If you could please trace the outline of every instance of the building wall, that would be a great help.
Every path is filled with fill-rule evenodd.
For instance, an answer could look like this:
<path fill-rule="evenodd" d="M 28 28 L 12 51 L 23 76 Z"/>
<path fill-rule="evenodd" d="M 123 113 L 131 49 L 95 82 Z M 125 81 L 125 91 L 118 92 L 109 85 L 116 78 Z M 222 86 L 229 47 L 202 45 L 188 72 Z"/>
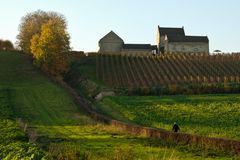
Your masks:
<path fill-rule="evenodd" d="M 99 43 L 100 50 L 98 51 L 103 53 L 106 52 L 119 52 L 123 49 L 122 48 L 123 43 L 121 42 L 103 42 Z"/>
<path fill-rule="evenodd" d="M 160 48 L 162 46 L 164 46 L 165 40 L 165 35 L 160 35 L 159 31 L 158 33 L 157 31 L 156 41 L 157 47 Z"/>
<path fill-rule="evenodd" d="M 165 51 L 168 52 L 178 52 L 195 53 L 209 53 L 209 45 L 208 43 L 198 42 L 169 42 L 171 43 L 167 43 L 165 47 Z"/>
<path fill-rule="evenodd" d="M 156 42 L 158 50 L 158 54 L 159 52 L 160 54 L 161 50 L 160 48 L 165 46 L 166 41 L 165 40 L 165 35 L 160 35 L 159 31 L 158 33 L 157 31 Z"/>
<path fill-rule="evenodd" d="M 160 35 L 159 31 L 157 31 L 156 40 L 157 47 L 159 48 L 160 44 Z"/>
<path fill-rule="evenodd" d="M 136 51 L 124 51 L 120 52 L 121 55 L 136 56 L 147 56 L 152 55 L 152 51 L 140 51 L 142 52 Z"/>
<path fill-rule="evenodd" d="M 124 49 L 121 51 L 126 52 L 151 52 L 153 50 L 149 49 Z"/>
<path fill-rule="evenodd" d="M 123 49 L 121 53 L 123 55 L 129 55 L 136 56 L 136 55 L 140 56 L 144 55 L 148 55 L 152 54 L 152 50 L 146 49 Z"/>
<path fill-rule="evenodd" d="M 122 46 L 124 43 L 124 41 L 117 35 L 112 31 L 110 32 L 99 41 L 99 52 L 120 52 L 122 50 Z"/>

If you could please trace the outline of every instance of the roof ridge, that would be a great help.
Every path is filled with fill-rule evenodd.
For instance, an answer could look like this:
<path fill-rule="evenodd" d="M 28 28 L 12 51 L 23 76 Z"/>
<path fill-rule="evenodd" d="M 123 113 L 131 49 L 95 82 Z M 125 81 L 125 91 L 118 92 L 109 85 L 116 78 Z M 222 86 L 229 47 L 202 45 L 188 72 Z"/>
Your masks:
<path fill-rule="evenodd" d="M 122 38 L 116 34 L 112 29 L 111 31 L 101 38 L 99 41 L 100 42 L 109 35 L 112 34 L 113 34 L 117 37 L 122 41 L 124 42 Z"/>

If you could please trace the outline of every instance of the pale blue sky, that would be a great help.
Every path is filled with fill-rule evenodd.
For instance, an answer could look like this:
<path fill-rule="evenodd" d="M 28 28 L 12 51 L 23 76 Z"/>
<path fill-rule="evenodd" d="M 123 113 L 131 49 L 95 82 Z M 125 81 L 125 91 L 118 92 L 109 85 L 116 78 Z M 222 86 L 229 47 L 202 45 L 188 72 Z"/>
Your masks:
<path fill-rule="evenodd" d="M 210 42 L 210 50 L 219 49 L 225 52 L 233 52 L 240 51 L 240 43 L 239 39 L 240 35 L 240 0 L 0 0 L 0 39 L 8 39 L 15 42 L 21 17 L 25 15 L 29 12 L 35 11 L 39 9 L 46 11 L 54 11 L 64 14 L 68 21 L 68 31 L 71 37 L 71 45 L 74 50 L 95 51 L 98 49 L 98 40 L 107 33 L 112 30 L 122 37 L 126 43 L 147 43 L 156 44 L 156 35 L 157 25 L 165 27 L 180 27 L 184 26 L 186 35 L 208 35 Z"/>

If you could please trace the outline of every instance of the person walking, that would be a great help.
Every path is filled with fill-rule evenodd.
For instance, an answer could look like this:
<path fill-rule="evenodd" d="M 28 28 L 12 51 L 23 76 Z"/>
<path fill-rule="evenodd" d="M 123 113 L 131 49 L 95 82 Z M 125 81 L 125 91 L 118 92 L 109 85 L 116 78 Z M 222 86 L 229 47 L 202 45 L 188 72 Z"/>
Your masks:
<path fill-rule="evenodd" d="M 173 133 L 174 132 L 178 132 L 180 129 L 180 128 L 176 122 L 174 122 L 174 124 L 172 128 Z"/>

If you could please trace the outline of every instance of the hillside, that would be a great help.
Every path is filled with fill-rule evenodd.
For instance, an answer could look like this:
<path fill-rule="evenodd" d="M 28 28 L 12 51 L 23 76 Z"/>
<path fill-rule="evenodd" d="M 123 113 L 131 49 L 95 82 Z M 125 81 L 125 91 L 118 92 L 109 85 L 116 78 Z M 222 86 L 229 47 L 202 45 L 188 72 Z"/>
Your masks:
<path fill-rule="evenodd" d="M 115 55 L 93 55 L 86 57 L 75 57 L 70 71 L 65 80 L 74 87 L 79 94 L 86 97 L 95 104 L 95 110 L 100 113 L 109 117 L 122 121 L 150 127 L 163 128 L 170 131 L 173 123 L 177 121 L 181 128 L 181 132 L 213 137 L 221 137 L 223 138 L 239 140 L 239 128 L 237 124 L 239 123 L 239 94 L 218 94 L 188 95 L 162 96 L 163 92 L 158 96 L 147 96 L 141 91 L 149 91 L 149 88 L 142 87 L 129 95 L 129 87 L 119 87 L 110 84 L 107 80 L 103 81 L 97 78 L 99 73 L 98 61 L 104 61 L 102 64 L 109 73 L 108 72 L 109 78 L 113 78 L 118 73 L 126 73 L 126 70 L 114 69 L 107 64 L 111 64 L 114 66 L 120 66 L 124 67 L 124 65 L 117 65 L 117 63 L 111 63 L 105 61 L 111 57 L 116 59 L 118 58 L 122 60 L 138 58 L 134 60 L 137 61 L 141 59 L 145 60 L 148 58 L 158 58 L 156 57 L 131 57 Z M 233 82 L 218 82 L 211 87 L 212 83 L 199 83 L 200 86 L 209 88 L 211 92 L 217 90 L 213 87 L 220 87 L 218 89 L 223 89 L 223 92 L 234 92 L 240 84 Z M 116 95 L 103 97 L 103 99 L 95 99 L 96 93 L 111 91 L 115 91 Z M 142 96 L 134 96 L 140 90 Z M 136 75 L 136 71 L 131 74 Z M 164 88 L 164 84 L 160 87 Z M 179 87 L 175 87 L 176 91 Z"/>
<path fill-rule="evenodd" d="M 10 103 L 12 107 L 7 109 L 11 110 L 10 118 L 14 120 L 17 117 L 22 118 L 29 128 L 35 131 L 30 135 L 32 140 L 37 142 L 39 146 L 43 148 L 48 159 L 119 159 L 120 156 L 123 159 L 162 159 L 166 158 L 173 159 L 201 159 L 204 157 L 211 159 L 226 159 L 230 157 L 210 151 L 204 151 L 185 146 L 179 146 L 168 144 L 159 140 L 144 138 L 146 137 L 130 135 L 114 127 L 96 122 L 87 116 L 74 102 L 72 98 L 66 93 L 64 89 L 58 86 L 52 82 L 32 66 L 31 59 L 25 55 L 16 53 L 0 52 L 0 90 L 7 89 L 11 95 L 11 99 L 6 98 L 7 103 Z M 10 139 L 10 141 L 15 142 L 15 139 Z M 7 128 L 3 124 L 2 128 Z M 3 106 L 0 106 L 3 112 Z"/>
<path fill-rule="evenodd" d="M 240 58 L 240 54 L 234 54 L 230 55 L 207 55 L 194 57 L 193 55 L 163 55 L 159 57 L 138 57 L 115 55 L 94 55 L 86 57 L 75 58 L 74 66 L 72 70 L 73 75 L 69 78 L 69 83 L 81 94 L 89 93 L 89 97 L 95 104 L 97 111 L 112 118 L 127 122 L 131 122 L 145 126 L 171 130 L 172 124 L 176 121 L 180 123 L 182 128 L 181 132 L 216 137 L 232 138 L 239 140 L 240 136 L 239 134 L 240 128 L 238 127 L 240 112 L 240 103 L 239 94 L 225 94 L 189 95 L 184 95 L 181 89 L 185 87 L 187 94 L 191 94 L 195 90 L 209 91 L 209 93 L 226 92 L 234 93 L 240 91 L 240 83 L 238 83 Z M 164 78 L 164 74 L 154 74 L 154 72 L 162 72 L 174 66 L 184 75 L 189 76 L 194 75 L 200 77 L 219 77 L 221 81 L 208 81 L 190 82 L 190 77 L 186 78 L 187 81 L 173 84 L 169 83 L 161 83 L 161 78 Z M 116 92 L 116 96 L 105 97 L 99 100 L 93 99 L 95 94 L 106 90 L 112 90 Z M 168 96 L 162 96 L 165 92 L 173 94 L 172 90 L 183 95 Z M 184 72 L 182 65 L 188 66 L 187 63 L 193 65 L 189 68 L 189 72 Z M 177 76 L 176 69 L 175 72 L 165 72 L 165 75 Z M 134 96 L 139 94 L 142 95 L 152 94 L 161 96 Z M 85 88 L 86 83 L 86 79 L 93 83 Z M 154 77 L 159 78 L 155 85 L 153 82 Z M 155 68 L 151 68 L 152 64 L 156 64 Z M 127 80 L 130 76 L 134 79 Z M 235 77 L 232 82 L 230 77 Z M 164 63 L 162 67 L 158 66 Z M 195 88 L 198 84 L 199 88 Z M 170 92 L 167 87 L 170 87 Z"/>
<path fill-rule="evenodd" d="M 76 114 L 80 110 L 73 102 L 72 98 L 61 88 L 54 84 L 33 67 L 32 62 L 30 58 L 24 55 L 12 53 L 1 53 L 0 64 L 0 88 L 7 88 L 11 89 L 11 93 L 14 98 L 14 103 L 16 107 L 16 116 L 19 117 L 24 118 L 26 122 L 32 125 L 44 124 L 49 125 L 76 124 L 77 124 L 80 119 Z"/>
<path fill-rule="evenodd" d="M 13 104 L 11 103 L 12 97 L 11 90 L 9 89 L 0 89 L 0 142 L 0 159 L 21 159 L 23 158 L 28 159 L 32 158 L 33 159 L 39 159 L 43 157 L 45 155 L 43 151 L 36 145 L 28 142 L 28 138 L 20 128 L 19 125 L 18 120 L 17 123 L 14 117 L 15 117 L 15 113 L 13 112 L 14 108 Z"/>

